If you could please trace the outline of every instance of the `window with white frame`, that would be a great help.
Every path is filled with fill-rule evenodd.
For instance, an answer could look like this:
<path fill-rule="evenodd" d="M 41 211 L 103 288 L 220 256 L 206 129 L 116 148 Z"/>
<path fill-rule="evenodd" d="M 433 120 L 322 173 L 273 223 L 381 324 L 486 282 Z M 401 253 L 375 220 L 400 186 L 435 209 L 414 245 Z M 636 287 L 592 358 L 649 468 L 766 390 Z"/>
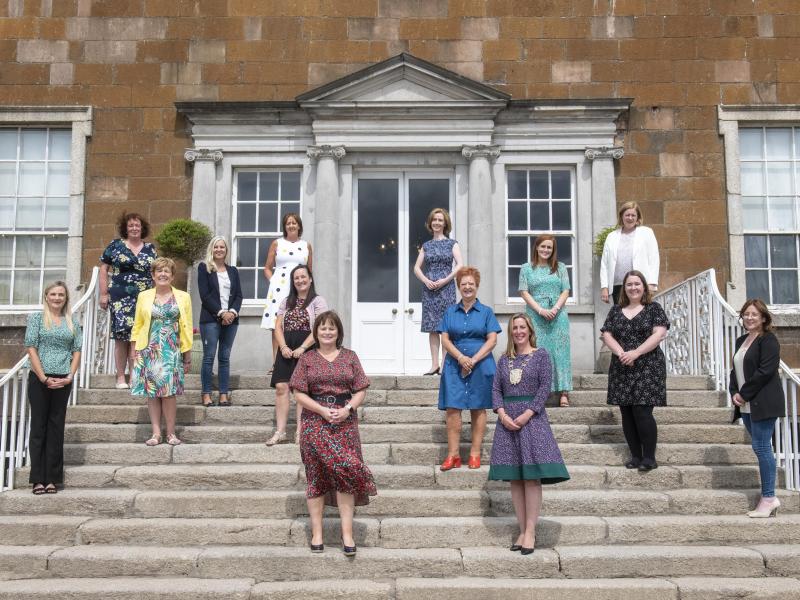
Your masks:
<path fill-rule="evenodd" d="M 762 298 L 770 305 L 799 304 L 799 298 L 800 278 L 800 127 L 742 127 L 739 131 L 742 230 L 744 235 L 746 292 L 748 297 Z"/>
<path fill-rule="evenodd" d="M 265 299 L 268 291 L 268 283 L 264 277 L 263 270 L 270 244 L 283 235 L 281 225 L 283 216 L 288 213 L 300 213 L 300 181 L 301 171 L 297 170 L 237 170 L 235 174 L 233 195 L 234 217 L 233 251 L 235 263 L 239 272 L 244 299 L 252 304 Z"/>
<path fill-rule="evenodd" d="M 42 304 L 42 289 L 53 280 L 65 280 L 67 267 L 67 243 L 69 223 L 71 129 L 6 127 L 0 129 L 0 306 L 28 307 Z"/>
<path fill-rule="evenodd" d="M 556 238 L 557 258 L 566 265 L 570 279 L 572 296 L 575 288 L 574 266 L 576 230 L 575 219 L 575 192 L 574 173 L 573 169 L 554 167 L 548 168 L 538 167 L 534 168 L 509 168 L 506 177 L 506 211 L 507 251 L 506 258 L 507 300 L 520 301 L 518 289 L 520 268 L 531 260 L 532 242 L 539 234 L 551 234 Z"/>

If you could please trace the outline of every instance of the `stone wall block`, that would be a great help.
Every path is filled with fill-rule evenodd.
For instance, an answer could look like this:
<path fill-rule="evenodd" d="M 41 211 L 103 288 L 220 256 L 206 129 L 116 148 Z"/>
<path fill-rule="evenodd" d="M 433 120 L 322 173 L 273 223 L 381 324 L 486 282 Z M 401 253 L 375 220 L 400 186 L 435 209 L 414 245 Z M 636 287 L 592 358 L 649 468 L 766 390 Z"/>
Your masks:
<path fill-rule="evenodd" d="M 461 21 L 461 35 L 462 39 L 493 40 L 497 40 L 499 36 L 500 26 L 498 18 L 466 18 Z"/>
<path fill-rule="evenodd" d="M 126 40 L 136 41 L 150 39 L 162 39 L 166 38 L 168 20 L 164 18 L 117 18 L 78 17 L 67 19 L 65 30 L 67 39 L 74 40 L 109 40 L 113 41 Z"/>
<path fill-rule="evenodd" d="M 386 40 L 397 40 L 399 36 L 400 23 L 399 19 L 393 19 L 383 18 L 379 19 L 371 18 L 349 18 L 347 24 L 347 38 L 353 40 L 371 40 L 375 39 Z"/>
<path fill-rule="evenodd" d="M 196 40 L 189 43 L 189 61 L 199 63 L 225 63 L 226 49 L 225 42 L 217 40 L 211 41 L 202 41 Z"/>
<path fill-rule="evenodd" d="M 693 173 L 692 168 L 692 164 L 689 156 L 685 154 L 677 154 L 663 153 L 659 155 L 659 168 L 661 176 L 682 177 L 691 177 Z"/>
<path fill-rule="evenodd" d="M 715 64 L 715 81 L 720 82 L 747 82 L 751 81 L 750 64 L 748 61 L 720 61 Z"/>
<path fill-rule="evenodd" d="M 770 38 L 774 36 L 774 32 L 773 19 L 772 15 L 758 15 L 757 20 L 758 33 L 759 37 L 763 37 Z"/>
<path fill-rule="evenodd" d="M 52 63 L 50 66 L 50 85 L 71 85 L 74 81 L 74 64 L 70 63 Z"/>
<path fill-rule="evenodd" d="M 565 61 L 559 61 L 552 64 L 552 82 L 557 83 L 591 82 L 591 62 L 587 61 L 577 61 L 573 62 Z"/>
<path fill-rule="evenodd" d="M 262 19 L 258 17 L 248 17 L 243 20 L 243 32 L 245 40 L 260 40 L 262 36 Z"/>
<path fill-rule="evenodd" d="M 621 16 L 610 16 L 606 17 L 593 17 L 591 20 L 591 36 L 594 38 L 629 38 L 634 36 L 634 18 L 631 16 L 619 17 Z"/>
<path fill-rule="evenodd" d="M 218 86 L 212 85 L 181 84 L 176 86 L 175 95 L 176 101 L 194 101 L 198 100 L 213 101 L 218 100 L 219 93 Z"/>
<path fill-rule="evenodd" d="M 92 63 L 133 63 L 136 59 L 136 42 L 130 41 L 87 41 L 84 45 L 84 61 Z"/>
<path fill-rule="evenodd" d="M 26 63 L 40 63 L 67 62 L 69 50 L 69 42 L 65 41 L 35 40 L 19 40 L 17 43 L 17 62 Z"/>
<path fill-rule="evenodd" d="M 378 17 L 384 17 L 407 18 L 444 17 L 448 16 L 448 0 L 378 0 Z"/>

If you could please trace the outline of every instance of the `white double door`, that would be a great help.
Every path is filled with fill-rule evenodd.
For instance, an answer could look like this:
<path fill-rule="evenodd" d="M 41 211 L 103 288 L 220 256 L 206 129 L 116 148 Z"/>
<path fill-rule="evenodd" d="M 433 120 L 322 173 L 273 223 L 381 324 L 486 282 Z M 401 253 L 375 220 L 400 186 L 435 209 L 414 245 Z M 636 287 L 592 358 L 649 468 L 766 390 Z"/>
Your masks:
<path fill-rule="evenodd" d="M 366 371 L 373 374 L 422 374 L 430 368 L 429 335 L 421 332 L 422 305 L 422 285 L 412 271 L 422 244 L 432 236 L 426 229 L 426 219 L 432 208 L 441 207 L 452 213 L 454 191 L 452 171 L 422 172 L 405 171 L 401 172 L 365 172 L 356 174 L 353 204 L 354 209 L 352 343 Z"/>

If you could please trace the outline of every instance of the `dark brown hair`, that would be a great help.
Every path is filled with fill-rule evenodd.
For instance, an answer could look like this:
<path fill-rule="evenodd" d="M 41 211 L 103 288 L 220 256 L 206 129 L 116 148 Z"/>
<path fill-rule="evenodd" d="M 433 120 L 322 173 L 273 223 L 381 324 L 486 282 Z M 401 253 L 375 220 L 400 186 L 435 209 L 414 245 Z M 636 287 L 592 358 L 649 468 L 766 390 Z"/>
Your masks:
<path fill-rule="evenodd" d="M 471 276 L 475 281 L 476 287 L 480 287 L 480 283 L 481 277 L 479 270 L 475 267 L 471 266 L 462 266 L 456 273 L 455 279 L 456 277 L 457 286 L 460 286 L 461 281 L 463 277 L 467 276 Z"/>
<path fill-rule="evenodd" d="M 555 236 L 548 234 L 544 234 L 536 237 L 532 247 L 532 258 L 531 263 L 535 268 L 539 263 L 538 246 L 545 241 L 553 241 L 553 251 L 546 264 L 550 267 L 551 273 L 555 273 L 558 269 L 557 258 L 557 242 Z"/>
<path fill-rule="evenodd" d="M 772 331 L 773 327 L 772 316 L 763 300 L 756 298 L 751 299 L 747 299 L 741 308 L 739 312 L 740 319 L 743 319 L 743 315 L 747 308 L 753 306 L 761 315 L 764 319 L 763 326 L 763 332 Z"/>
<path fill-rule="evenodd" d="M 323 324 L 332 323 L 337 329 L 336 347 L 341 348 L 342 347 L 344 335 L 342 322 L 338 314 L 333 309 L 322 313 L 316 317 L 313 328 L 313 335 L 315 343 L 319 348 L 318 330 Z"/>
<path fill-rule="evenodd" d="M 314 284 L 313 276 L 308 266 L 303 264 L 294 267 L 290 273 L 290 289 L 287 301 L 287 311 L 293 310 L 296 308 L 298 299 L 298 293 L 295 285 L 294 278 L 295 273 L 299 270 L 305 270 L 310 280 L 309 288 L 305 299 L 304 306 L 308 307 L 313 300 L 317 295 Z"/>
<path fill-rule="evenodd" d="M 120 237 L 127 240 L 128 235 L 127 226 L 129 221 L 133 219 L 139 220 L 141 224 L 141 239 L 148 237 L 150 230 L 150 224 L 141 214 L 134 212 L 123 212 L 117 220 L 117 230 Z"/>
<path fill-rule="evenodd" d="M 652 302 L 652 293 L 645 277 L 640 271 L 632 270 L 627 273 L 623 279 L 619 303 L 621 307 L 625 307 L 630 304 L 630 300 L 627 295 L 625 289 L 625 284 L 630 276 L 634 276 L 639 277 L 644 287 L 641 303 L 644 305 L 648 304 Z"/>
<path fill-rule="evenodd" d="M 282 219 L 281 224 L 284 239 L 287 235 L 286 224 L 289 218 L 294 218 L 298 225 L 298 238 L 302 237 L 303 229 L 303 225 L 301 217 L 296 213 L 291 212 L 285 214 Z"/>

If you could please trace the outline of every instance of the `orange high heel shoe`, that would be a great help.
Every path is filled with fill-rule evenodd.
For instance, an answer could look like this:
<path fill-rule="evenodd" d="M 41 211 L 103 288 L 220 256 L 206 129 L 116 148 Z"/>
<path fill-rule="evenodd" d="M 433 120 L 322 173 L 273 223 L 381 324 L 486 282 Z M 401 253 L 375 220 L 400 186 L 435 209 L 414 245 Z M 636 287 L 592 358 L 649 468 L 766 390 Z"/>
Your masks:
<path fill-rule="evenodd" d="M 470 455 L 468 461 L 468 467 L 471 469 L 479 469 L 481 465 L 481 461 L 480 456 L 476 456 Z"/>
<path fill-rule="evenodd" d="M 446 471 L 450 470 L 454 468 L 459 468 L 462 466 L 462 462 L 460 456 L 447 456 L 441 465 L 440 468 L 441 471 Z"/>

